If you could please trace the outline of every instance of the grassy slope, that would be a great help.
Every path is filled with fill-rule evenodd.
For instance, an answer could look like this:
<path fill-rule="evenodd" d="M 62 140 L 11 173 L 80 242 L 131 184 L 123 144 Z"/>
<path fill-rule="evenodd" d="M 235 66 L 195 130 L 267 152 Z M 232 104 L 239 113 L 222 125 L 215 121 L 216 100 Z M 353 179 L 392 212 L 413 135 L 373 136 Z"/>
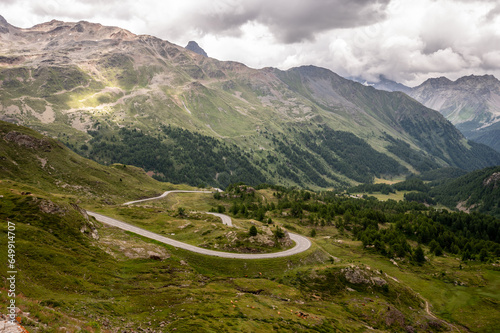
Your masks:
<path fill-rule="evenodd" d="M 32 188 L 42 189 L 46 192 L 58 194 L 74 201 L 88 202 L 102 201 L 109 203 L 126 201 L 130 199 L 155 196 L 166 190 L 180 188 L 181 187 L 159 182 L 146 175 L 144 170 L 131 166 L 120 165 L 104 166 L 82 157 L 76 154 L 57 141 L 44 136 L 27 128 L 0 121 L 0 167 L 2 171 L 1 177 L 20 183 L 20 187 L 28 191 Z M 15 138 L 8 141 L 6 138 L 9 133 Z"/>
<path fill-rule="evenodd" d="M 72 331 L 108 331 L 112 328 L 131 329 L 150 327 L 161 330 L 177 328 L 177 331 L 235 331 L 264 332 L 279 330 L 284 332 L 305 331 L 364 331 L 368 325 L 382 331 L 404 329 L 404 324 L 427 329 L 448 328 L 425 314 L 422 300 L 413 292 L 418 292 L 429 301 L 434 312 L 457 325 L 464 325 L 475 331 L 490 331 L 499 320 L 497 305 L 500 300 L 497 290 L 499 275 L 490 265 L 470 263 L 458 272 L 455 258 L 434 258 L 420 269 L 402 263 L 398 269 L 385 258 L 366 251 L 347 234 L 341 234 L 333 227 L 318 228 L 312 249 L 291 258 L 243 261 L 206 257 L 160 244 L 88 221 L 71 204 L 81 198 L 83 207 L 110 207 L 110 203 L 159 193 L 174 186 L 153 181 L 139 169 L 121 166 L 105 167 L 79 157 L 54 141 L 43 137 L 30 130 L 2 123 L 1 160 L 4 179 L 0 184 L 2 226 L 8 220 L 16 223 L 18 270 L 18 299 L 21 310 L 31 313 L 23 317 L 23 324 L 33 331 L 55 332 L 60 326 Z M 339 271 L 353 264 L 369 274 L 381 270 L 399 281 L 383 276 L 389 284 L 388 290 L 347 283 Z M 185 207 L 189 209 L 205 209 L 215 203 L 209 196 L 195 195 L 196 203 L 185 194 L 168 198 L 167 207 Z M 307 236 L 312 229 L 300 225 L 297 219 L 273 217 L 277 222 Z M 26 134 L 24 142 L 34 148 L 4 139 L 12 130 Z M 166 254 L 161 261 L 149 258 L 148 250 Z M 270 201 L 275 200 L 268 189 L 257 193 Z M 101 239 L 95 240 L 89 235 L 96 225 Z M 1 292 L 1 312 L 5 311 L 5 292 Z M 453 286 L 454 279 L 466 283 L 467 287 Z M 6 261 L 6 251 L 0 251 L 0 261 Z M 3 226 L 0 237 L 5 240 L 7 230 Z M 336 263 L 330 262 L 330 255 L 340 258 Z M 69 186 L 56 185 L 56 180 L 62 181 Z M 307 314 L 307 319 L 298 316 L 299 312 Z M 349 293 L 347 286 L 358 291 Z"/>
<path fill-rule="evenodd" d="M 359 242 L 351 241 L 348 235 L 340 235 L 335 227 L 319 228 L 312 249 L 294 257 L 271 260 L 228 260 L 202 256 L 160 244 L 107 227 L 99 227 L 100 241 L 94 240 L 79 231 L 82 225 L 89 225 L 71 206 L 58 202 L 56 197 L 49 198 L 65 210 L 66 214 L 42 213 L 34 196 L 18 195 L 4 186 L 0 188 L 3 196 L 1 217 L 16 222 L 18 239 L 19 271 L 18 289 L 24 294 L 17 298 L 23 311 L 32 313 L 22 322 L 31 330 L 55 331 L 60 326 L 69 327 L 71 332 L 79 327 L 91 331 L 106 331 L 112 327 L 172 329 L 182 332 L 193 330 L 230 332 L 234 331 L 263 332 L 277 329 L 284 332 L 303 331 L 363 331 L 366 325 L 381 330 L 402 330 L 405 325 L 431 329 L 434 321 L 425 314 L 424 299 L 429 300 L 433 313 L 459 326 L 465 326 L 473 331 L 486 332 L 496 325 L 500 317 L 496 305 L 500 300 L 498 293 L 499 272 L 488 269 L 488 265 L 470 264 L 457 271 L 458 261 L 449 257 L 430 258 L 430 262 L 421 267 L 400 263 L 398 268 L 385 258 L 364 250 Z M 382 276 L 389 284 L 388 291 L 349 283 L 339 277 L 339 270 L 354 265 L 366 272 L 382 271 Z M 168 258 L 162 261 L 145 258 L 129 258 L 123 254 L 142 248 L 167 253 Z M 296 226 L 297 231 L 307 234 L 310 228 Z M 292 218 L 277 223 L 296 225 Z M 467 287 L 454 286 L 454 280 L 466 283 Z M 334 264 L 327 258 L 331 255 L 341 260 Z M 387 305 L 391 308 L 393 317 L 387 315 Z M 298 316 L 299 312 L 307 314 L 307 320 Z M 404 316 L 404 325 L 399 323 L 400 316 Z M 354 288 L 356 292 L 346 291 L 346 287 Z M 442 324 L 441 329 L 448 330 L 448 325 Z"/>

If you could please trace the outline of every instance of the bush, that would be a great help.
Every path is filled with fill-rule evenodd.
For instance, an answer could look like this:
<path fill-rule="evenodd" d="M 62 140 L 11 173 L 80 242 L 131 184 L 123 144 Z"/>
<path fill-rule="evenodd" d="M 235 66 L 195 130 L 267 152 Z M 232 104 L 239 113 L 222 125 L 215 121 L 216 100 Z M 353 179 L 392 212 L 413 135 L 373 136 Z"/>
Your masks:
<path fill-rule="evenodd" d="M 414 256 L 415 261 L 420 264 L 425 262 L 426 259 L 425 258 L 424 252 L 420 245 L 419 245 L 415 251 Z"/>
<path fill-rule="evenodd" d="M 275 237 L 278 239 L 280 239 L 284 237 L 285 235 L 285 231 L 284 233 L 283 229 L 278 226 L 274 232 Z"/>
<path fill-rule="evenodd" d="M 249 230 L 249 236 L 251 237 L 256 236 L 258 232 L 257 233 L 257 228 L 255 226 L 251 226 Z"/>
<path fill-rule="evenodd" d="M 181 207 L 178 207 L 177 214 L 178 212 L 178 216 L 183 217 L 181 216 L 185 216 L 185 208 Z"/>
<path fill-rule="evenodd" d="M 440 245 L 438 244 L 434 250 L 435 251 L 433 251 L 436 256 L 441 256 L 443 253 L 443 251 Z"/>

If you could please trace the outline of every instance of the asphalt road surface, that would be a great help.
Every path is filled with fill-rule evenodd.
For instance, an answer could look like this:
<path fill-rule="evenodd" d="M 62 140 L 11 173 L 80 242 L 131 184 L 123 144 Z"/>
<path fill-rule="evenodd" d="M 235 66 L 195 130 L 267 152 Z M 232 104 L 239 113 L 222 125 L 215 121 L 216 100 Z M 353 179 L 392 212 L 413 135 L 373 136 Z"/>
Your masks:
<path fill-rule="evenodd" d="M 201 254 L 225 258 L 246 259 L 259 259 L 285 257 L 297 254 L 305 251 L 310 248 L 311 242 L 307 238 L 297 234 L 289 233 L 290 238 L 297 244 L 292 248 L 284 251 L 271 253 L 255 254 L 232 253 L 210 250 L 198 247 L 175 240 L 132 225 L 91 211 L 87 211 L 88 214 L 94 217 L 101 222 L 157 241 L 179 248 Z M 176 190 L 174 191 L 168 191 L 157 197 L 127 202 L 123 205 L 127 205 L 166 197 L 170 193 L 176 192 L 179 193 L 191 192 L 202 193 L 212 193 L 209 191 L 190 191 Z M 232 222 L 230 217 L 223 214 L 210 212 L 208 213 L 220 217 L 225 225 L 232 226 Z"/>
<path fill-rule="evenodd" d="M 200 191 L 182 190 L 170 190 L 172 191 L 167 191 L 165 192 L 161 195 L 157 197 L 155 197 L 144 199 L 133 201 L 127 202 L 122 205 L 128 205 L 132 204 L 139 203 L 151 200 L 155 200 L 163 198 L 167 196 L 168 194 L 173 193 L 212 193 L 212 191 Z"/>

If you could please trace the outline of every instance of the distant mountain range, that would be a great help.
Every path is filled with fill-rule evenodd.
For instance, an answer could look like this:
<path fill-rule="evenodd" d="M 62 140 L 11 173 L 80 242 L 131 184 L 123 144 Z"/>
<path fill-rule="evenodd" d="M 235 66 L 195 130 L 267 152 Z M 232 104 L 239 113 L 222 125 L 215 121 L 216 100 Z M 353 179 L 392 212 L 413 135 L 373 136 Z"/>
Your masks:
<path fill-rule="evenodd" d="M 253 69 L 236 62 L 219 61 L 199 54 L 193 42 L 189 50 L 149 35 L 136 35 L 126 30 L 83 21 L 71 23 L 53 20 L 27 29 L 14 27 L 0 18 L 0 119 L 28 126 L 58 139 L 79 153 L 102 163 L 122 162 L 141 166 L 157 179 L 196 185 L 201 183 L 223 187 L 238 181 L 253 183 L 267 182 L 316 188 L 336 187 L 371 181 L 376 177 L 387 178 L 449 166 L 470 170 L 500 164 L 500 154 L 485 146 L 469 141 L 442 115 L 400 92 L 381 91 L 343 78 L 324 68 L 306 66 L 283 71 L 273 68 Z"/>
<path fill-rule="evenodd" d="M 432 78 L 427 80 L 417 87 L 411 88 L 381 76 L 379 82 L 367 82 L 357 78 L 357 81 L 374 87 L 379 90 L 404 92 L 426 106 L 438 111 L 456 126 L 468 139 L 487 145 L 500 152 L 500 81 L 492 75 L 479 76 L 471 75 L 452 81 L 444 77 Z"/>

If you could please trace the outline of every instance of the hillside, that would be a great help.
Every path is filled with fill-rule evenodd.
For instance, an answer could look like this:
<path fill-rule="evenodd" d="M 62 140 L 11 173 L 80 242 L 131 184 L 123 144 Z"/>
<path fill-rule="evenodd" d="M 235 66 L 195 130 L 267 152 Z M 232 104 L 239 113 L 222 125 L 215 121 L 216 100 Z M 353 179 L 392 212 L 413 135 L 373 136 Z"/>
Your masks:
<path fill-rule="evenodd" d="M 429 108 L 439 111 L 444 117 L 452 123 L 469 139 L 489 146 L 500 152 L 500 81 L 492 75 L 475 76 L 475 75 L 461 77 L 454 82 L 445 77 L 433 78 L 427 80 L 418 86 L 410 88 L 382 77 L 379 83 L 368 83 L 380 90 L 404 92 Z"/>
<path fill-rule="evenodd" d="M 499 320 L 498 303 L 498 234 L 488 233 L 492 240 L 487 240 L 480 235 L 499 223 L 497 219 L 473 215 L 482 222 L 473 229 L 468 223 L 453 223 L 462 219 L 464 213 L 440 212 L 417 203 L 353 198 L 333 192 L 314 193 L 303 190 L 264 185 L 257 188 L 231 184 L 224 193 L 178 193 L 161 200 L 124 207 L 121 202 L 157 194 L 174 186 L 152 180 L 141 169 L 122 165 L 104 166 L 78 156 L 57 141 L 20 126 L 0 121 L 0 219 L 16 225 L 16 303 L 21 324 L 31 332 L 75 331 L 98 332 L 134 331 L 165 332 L 213 331 L 292 332 L 414 331 L 443 332 L 463 331 L 490 332 Z M 103 225 L 87 215 L 82 208 L 102 212 L 154 232 L 194 244 L 205 242 L 215 249 L 228 243 L 235 231 L 249 241 L 245 231 L 255 225 L 259 236 L 271 229 L 277 236 L 279 230 L 288 230 L 309 237 L 313 245 L 305 252 L 289 257 L 270 259 L 237 260 L 205 256 L 149 240 L 143 237 Z M 211 209 L 225 212 L 231 216 L 236 229 L 199 215 Z M 0 313 L 6 314 L 7 292 L 1 292 Z M 7 252 L 2 244 L 0 260 L 7 261 Z M 7 228 L 2 228 L 0 235 L 6 239 Z M 6 291 L 7 281 L 2 278 L 2 291 Z"/>
<path fill-rule="evenodd" d="M 379 90 L 387 91 L 391 92 L 396 91 L 406 92 L 412 89 L 411 88 L 398 82 L 391 80 L 387 78 L 383 75 L 379 75 L 378 81 L 368 81 L 360 77 L 348 77 L 348 79 L 361 83 L 367 86 L 371 86 Z"/>
<path fill-rule="evenodd" d="M 103 163 L 129 163 L 143 168 L 159 180 L 194 185 L 205 184 L 220 187 L 239 181 L 255 184 L 265 182 L 303 186 L 315 189 L 347 186 L 360 182 L 370 182 L 376 177 L 389 178 L 413 172 L 417 173 L 444 166 L 460 167 L 469 170 L 500 164 L 500 155 L 484 146 L 469 142 L 443 117 L 402 94 L 383 92 L 341 78 L 331 71 L 309 66 L 284 71 L 268 68 L 257 70 L 235 62 L 223 62 L 197 54 L 178 46 L 151 36 L 134 34 L 125 30 L 82 21 L 74 23 L 53 21 L 25 29 L 16 28 L 3 20 L 0 24 L 0 116 L 3 120 L 28 126 L 58 139 L 80 154 Z"/>
<path fill-rule="evenodd" d="M 431 79 L 412 89 L 408 94 L 425 105 L 440 112 L 458 128 L 467 138 L 491 146 L 500 152 L 500 129 L 499 125 L 500 115 L 500 81 L 491 75 L 477 76 L 472 75 L 460 78 L 455 81 L 451 81 L 445 78 Z"/>
<path fill-rule="evenodd" d="M 89 202 L 102 201 L 109 204 L 139 197 L 149 197 L 169 189 L 174 189 L 173 185 L 159 182 L 148 176 L 143 170 L 133 166 L 120 164 L 105 166 L 81 157 L 56 140 L 46 137 L 28 128 L 0 121 L 0 161 L 1 179 L 8 179 L 8 186 L 17 187 L 19 192 L 28 192 L 34 189 L 42 190 L 47 193 L 57 194 L 68 200 L 75 200 L 79 202 Z"/>
<path fill-rule="evenodd" d="M 490 214 L 500 218 L 500 166 L 478 170 L 467 174 L 451 181 L 446 182 L 433 188 L 430 194 L 439 201 L 448 206 L 457 208 L 464 211 L 477 211 Z"/>

